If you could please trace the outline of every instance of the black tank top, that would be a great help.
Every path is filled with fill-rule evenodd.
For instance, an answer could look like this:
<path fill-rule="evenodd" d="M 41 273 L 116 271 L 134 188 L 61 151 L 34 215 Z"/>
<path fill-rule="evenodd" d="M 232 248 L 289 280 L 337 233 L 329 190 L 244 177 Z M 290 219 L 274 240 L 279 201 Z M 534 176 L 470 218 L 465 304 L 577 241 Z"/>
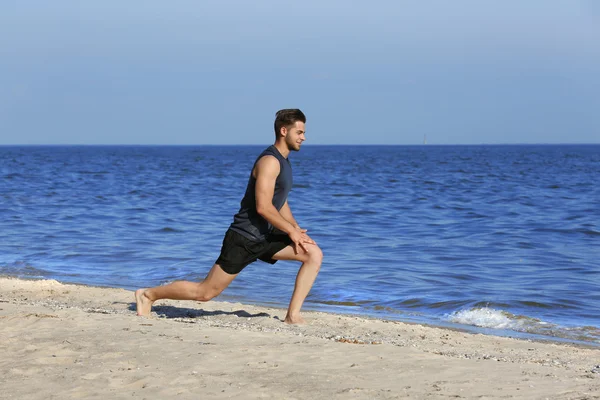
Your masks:
<path fill-rule="evenodd" d="M 282 208 L 286 201 L 293 184 L 291 163 L 286 157 L 285 159 L 273 144 L 261 153 L 255 162 L 251 171 L 246 191 L 241 203 L 239 212 L 234 216 L 234 220 L 230 227 L 230 229 L 240 234 L 253 241 L 263 241 L 275 228 L 256 212 L 256 204 L 255 189 L 256 179 L 253 177 L 252 172 L 258 161 L 263 157 L 269 155 L 276 157 L 279 161 L 280 165 L 280 171 L 276 180 L 273 199 L 272 203 L 278 211 Z"/>

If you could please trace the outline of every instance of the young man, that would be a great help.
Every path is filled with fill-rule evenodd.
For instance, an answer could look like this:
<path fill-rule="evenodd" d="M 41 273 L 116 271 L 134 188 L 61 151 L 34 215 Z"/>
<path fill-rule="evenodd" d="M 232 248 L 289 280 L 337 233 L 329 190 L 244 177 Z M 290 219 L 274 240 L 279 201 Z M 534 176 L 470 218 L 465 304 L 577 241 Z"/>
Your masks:
<path fill-rule="evenodd" d="M 277 112 L 274 125 L 276 137 L 275 143 L 260 154 L 253 167 L 241 206 L 224 238 L 220 255 L 204 280 L 200 282 L 177 281 L 167 285 L 146 289 L 138 289 L 135 293 L 138 315 L 145 316 L 150 314 L 152 305 L 156 300 L 165 299 L 207 301 L 217 296 L 231 283 L 244 267 L 258 259 L 273 264 L 278 260 L 294 260 L 302 263 L 297 276 L 293 293 L 285 319 L 285 323 L 294 324 L 304 323 L 300 310 L 305 299 L 311 288 L 321 266 L 323 255 L 321 249 L 317 245 L 298 224 L 294 218 L 287 201 L 288 194 L 292 186 L 292 171 L 288 157 L 291 151 L 298 151 L 305 140 L 305 115 L 298 109 L 285 109 Z"/>

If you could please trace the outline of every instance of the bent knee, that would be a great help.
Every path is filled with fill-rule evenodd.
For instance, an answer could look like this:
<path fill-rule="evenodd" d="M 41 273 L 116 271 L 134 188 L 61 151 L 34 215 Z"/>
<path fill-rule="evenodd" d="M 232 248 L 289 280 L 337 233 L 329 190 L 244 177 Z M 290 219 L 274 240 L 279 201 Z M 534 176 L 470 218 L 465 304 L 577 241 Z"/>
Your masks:
<path fill-rule="evenodd" d="M 308 258 L 310 262 L 321 264 L 323 260 L 323 253 L 321 249 L 318 245 L 312 245 L 307 248 L 308 254 Z"/>

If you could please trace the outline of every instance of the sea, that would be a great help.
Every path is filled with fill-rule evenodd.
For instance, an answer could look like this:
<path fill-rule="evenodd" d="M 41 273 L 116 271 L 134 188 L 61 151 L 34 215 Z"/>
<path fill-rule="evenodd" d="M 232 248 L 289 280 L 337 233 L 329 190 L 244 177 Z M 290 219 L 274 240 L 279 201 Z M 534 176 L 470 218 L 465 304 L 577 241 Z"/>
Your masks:
<path fill-rule="evenodd" d="M 306 145 L 290 155 L 295 180 L 288 202 L 298 222 L 321 247 L 325 255 L 322 268 L 303 309 L 420 323 L 495 335 L 600 345 L 600 145 L 494 145 L 330 146 Z M 268 144 L 260 146 L 0 146 L 0 275 L 30 279 L 54 279 L 60 282 L 131 289 L 159 285 L 178 280 L 203 280 L 219 254 L 223 236 L 239 207 L 255 158 Z M 289 302 L 299 264 L 285 261 L 272 265 L 257 261 L 246 268 L 218 299 L 285 308 Z"/>

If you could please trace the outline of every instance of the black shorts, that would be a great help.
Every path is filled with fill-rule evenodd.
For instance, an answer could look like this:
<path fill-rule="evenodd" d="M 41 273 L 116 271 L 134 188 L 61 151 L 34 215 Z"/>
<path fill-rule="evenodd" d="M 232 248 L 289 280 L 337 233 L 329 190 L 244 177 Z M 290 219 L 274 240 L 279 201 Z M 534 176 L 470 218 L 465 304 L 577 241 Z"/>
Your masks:
<path fill-rule="evenodd" d="M 229 274 L 238 274 L 244 268 L 251 263 L 259 259 L 270 264 L 274 264 L 277 260 L 271 259 L 275 254 L 292 243 L 291 239 L 286 235 L 270 235 L 263 241 L 253 241 L 230 229 L 226 233 L 224 238 L 220 255 L 215 263 L 221 266 L 224 271 Z"/>

